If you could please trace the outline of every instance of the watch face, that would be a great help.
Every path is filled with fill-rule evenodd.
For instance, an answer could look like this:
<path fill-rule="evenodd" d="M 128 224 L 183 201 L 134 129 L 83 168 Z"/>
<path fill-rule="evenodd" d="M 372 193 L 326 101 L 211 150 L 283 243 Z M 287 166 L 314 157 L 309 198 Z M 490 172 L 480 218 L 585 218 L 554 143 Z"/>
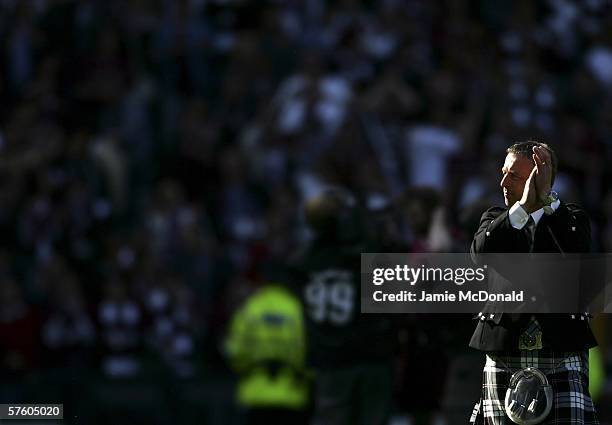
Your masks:
<path fill-rule="evenodd" d="M 558 200 L 559 196 L 558 195 L 555 191 L 550 191 L 546 199 L 546 204 L 549 205 Z"/>

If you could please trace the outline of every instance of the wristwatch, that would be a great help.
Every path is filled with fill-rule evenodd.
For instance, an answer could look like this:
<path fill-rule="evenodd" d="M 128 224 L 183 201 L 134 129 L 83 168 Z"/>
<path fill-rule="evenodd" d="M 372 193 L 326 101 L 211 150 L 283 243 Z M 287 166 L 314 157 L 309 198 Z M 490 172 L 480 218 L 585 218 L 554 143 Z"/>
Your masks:
<path fill-rule="evenodd" d="M 550 206 L 559 199 L 559 197 L 558 193 L 552 190 L 551 190 L 545 198 L 544 201 L 545 204 L 543 208 L 545 213 L 545 214 L 550 215 L 554 213 L 554 209 Z"/>

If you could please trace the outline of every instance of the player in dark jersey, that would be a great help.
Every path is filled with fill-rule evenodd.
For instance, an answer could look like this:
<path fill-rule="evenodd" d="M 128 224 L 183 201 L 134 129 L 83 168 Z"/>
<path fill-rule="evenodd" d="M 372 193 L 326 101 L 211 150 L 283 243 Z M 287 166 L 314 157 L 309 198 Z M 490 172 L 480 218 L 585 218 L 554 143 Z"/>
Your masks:
<path fill-rule="evenodd" d="M 359 209 L 350 206 L 346 194 L 336 190 L 330 190 L 308 202 L 305 211 L 307 221 L 315 236 L 299 260 L 299 271 L 300 293 L 304 302 L 307 325 L 308 362 L 315 371 L 315 425 L 369 424 L 374 425 L 386 423 L 389 415 L 391 399 L 391 370 L 393 343 L 393 329 L 390 319 L 381 316 L 360 314 L 360 253 L 365 252 L 377 252 L 377 248 L 366 236 L 359 218 Z"/>

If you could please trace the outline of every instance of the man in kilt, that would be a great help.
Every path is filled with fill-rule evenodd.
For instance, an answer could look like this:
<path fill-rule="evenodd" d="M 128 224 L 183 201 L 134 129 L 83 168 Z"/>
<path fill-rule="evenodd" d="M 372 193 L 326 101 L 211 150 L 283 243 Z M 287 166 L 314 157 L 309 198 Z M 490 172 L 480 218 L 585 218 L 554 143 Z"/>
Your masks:
<path fill-rule="evenodd" d="M 504 398 L 512 375 L 519 370 L 530 367 L 536 368 L 545 374 L 552 389 L 552 408 L 539 424 L 599 424 L 588 388 L 588 350 L 597 344 L 590 329 L 588 314 L 557 314 L 537 315 L 509 313 L 479 313 L 477 326 L 470 342 L 470 347 L 486 352 L 481 398 L 474 408 L 469 422 L 480 424 L 510 424 L 514 422 L 506 413 Z M 581 253 L 589 250 L 591 240 L 590 221 L 585 211 L 575 204 L 565 203 L 551 190 L 557 168 L 557 156 L 551 148 L 543 143 L 528 141 L 514 144 L 507 149 L 500 185 L 503 191 L 506 208 L 494 207 L 484 212 L 471 246 L 472 257 L 482 253 Z"/>

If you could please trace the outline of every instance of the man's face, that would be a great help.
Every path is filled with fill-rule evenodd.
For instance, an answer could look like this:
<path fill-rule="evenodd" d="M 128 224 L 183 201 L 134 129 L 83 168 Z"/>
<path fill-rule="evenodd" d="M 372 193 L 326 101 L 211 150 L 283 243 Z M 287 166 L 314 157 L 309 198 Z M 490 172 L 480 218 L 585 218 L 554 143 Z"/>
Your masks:
<path fill-rule="evenodd" d="M 526 156 L 509 153 L 506 157 L 502 170 L 502 178 L 500 182 L 500 185 L 503 190 L 504 198 L 506 206 L 511 206 L 522 198 L 524 186 L 534 166 L 532 159 Z"/>

